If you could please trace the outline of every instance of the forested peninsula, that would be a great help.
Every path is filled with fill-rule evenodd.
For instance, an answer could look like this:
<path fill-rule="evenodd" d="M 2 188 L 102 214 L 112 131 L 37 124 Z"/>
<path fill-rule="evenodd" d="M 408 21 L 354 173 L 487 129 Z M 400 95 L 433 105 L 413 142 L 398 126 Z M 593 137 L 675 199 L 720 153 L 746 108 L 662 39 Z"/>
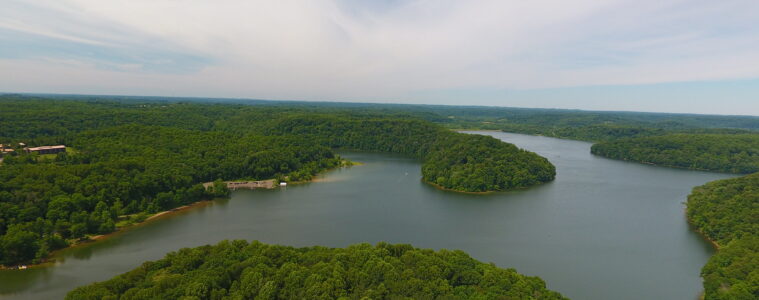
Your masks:
<path fill-rule="evenodd" d="M 737 178 L 711 182 L 694 189 L 687 202 L 687 217 L 692 225 L 719 248 L 717 252 L 702 269 L 706 300 L 747 299 L 759 299 L 759 200 L 759 172 L 759 146 L 759 116 L 722 116 L 675 114 L 660 114 L 629 112 L 598 112 L 559 110 L 535 110 L 511 108 L 473 109 L 456 112 L 439 108 L 449 115 L 447 119 L 436 121 L 453 128 L 487 129 L 596 142 L 590 149 L 593 154 L 610 158 L 670 167 L 740 174 L 753 174 Z"/>
<path fill-rule="evenodd" d="M 717 252 L 702 269 L 706 300 L 749 299 L 759 299 L 759 172 L 742 177 L 711 182 L 694 189 L 687 202 L 687 216 L 691 223 L 708 238 L 720 246 Z"/>
<path fill-rule="evenodd" d="M 742 134 L 669 134 L 660 136 L 628 138 L 597 143 L 592 146 L 591 153 L 610 158 L 673 167 L 731 173 L 745 174 L 759 172 L 759 133 Z"/>
<path fill-rule="evenodd" d="M 0 166 L 0 265 L 9 265 L 42 261 L 53 251 L 90 236 L 114 231 L 118 224 L 142 221 L 147 215 L 201 200 L 227 196 L 222 180 L 253 179 L 307 180 L 317 173 L 338 166 L 341 160 L 334 149 L 346 149 L 400 153 L 422 159 L 423 180 L 454 191 L 481 192 L 520 188 L 554 180 L 555 167 L 544 158 L 493 138 L 453 132 L 416 116 L 393 112 L 352 108 L 265 106 L 150 101 L 78 100 L 55 100 L 23 96 L 1 96 L 0 101 L 0 143 L 13 146 L 15 151 L 6 153 Z M 32 146 L 64 144 L 70 151 L 56 154 L 26 153 L 20 143 Z M 202 182 L 217 181 L 213 189 L 203 189 Z"/>
<path fill-rule="evenodd" d="M 422 159 L 422 172 L 423 180 L 454 191 L 479 192 L 506 190 L 526 187 L 550 181 L 555 178 L 555 167 L 546 159 L 532 152 L 520 149 L 513 145 L 488 136 L 462 134 L 450 131 L 431 123 L 419 120 L 395 120 L 379 119 L 371 117 L 353 118 L 325 115 L 302 115 L 285 118 L 266 131 L 275 134 L 295 134 L 331 147 L 406 154 Z"/>
<path fill-rule="evenodd" d="M 106 281 L 78 288 L 69 293 L 65 299 L 301 299 L 566 299 L 558 293 L 548 290 L 540 278 L 521 275 L 512 269 L 503 269 L 474 260 L 462 251 L 416 249 L 409 245 L 397 245 L 382 243 L 375 245 L 359 244 L 343 248 L 331 248 L 319 247 L 297 248 L 242 241 L 223 241 L 216 245 L 182 249 L 171 253 L 161 260 L 145 263 L 140 267 Z"/>

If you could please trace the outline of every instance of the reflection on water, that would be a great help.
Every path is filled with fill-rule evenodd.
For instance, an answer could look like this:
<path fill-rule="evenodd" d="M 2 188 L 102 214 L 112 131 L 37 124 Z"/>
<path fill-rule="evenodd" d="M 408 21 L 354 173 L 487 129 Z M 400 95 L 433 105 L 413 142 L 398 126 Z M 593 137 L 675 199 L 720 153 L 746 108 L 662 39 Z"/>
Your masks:
<path fill-rule="evenodd" d="M 285 189 L 234 192 L 232 198 L 151 221 L 148 225 L 135 227 L 105 240 L 60 251 L 57 266 L 19 271 L 0 271 L 0 291 L 3 299 L 53 299 L 63 297 L 67 291 L 77 286 L 104 280 L 137 267 L 144 261 L 157 259 L 176 249 L 216 243 L 224 239 L 242 239 L 297 246 L 323 245 L 337 247 L 362 242 L 410 243 L 418 247 L 462 249 L 477 259 L 542 277 L 550 288 L 576 299 L 694 299 L 701 289 L 699 270 L 713 251 L 686 223 L 682 203 L 692 187 L 730 175 L 669 169 L 610 160 L 590 155 L 588 143 L 522 135 L 486 132 L 544 156 L 557 166 L 557 179 L 553 182 L 523 190 L 483 195 L 460 194 L 438 190 L 420 181 L 420 164 L 412 159 L 390 155 L 362 153 L 344 153 L 347 158 L 366 164 L 328 173 L 323 181 L 289 186 Z"/>

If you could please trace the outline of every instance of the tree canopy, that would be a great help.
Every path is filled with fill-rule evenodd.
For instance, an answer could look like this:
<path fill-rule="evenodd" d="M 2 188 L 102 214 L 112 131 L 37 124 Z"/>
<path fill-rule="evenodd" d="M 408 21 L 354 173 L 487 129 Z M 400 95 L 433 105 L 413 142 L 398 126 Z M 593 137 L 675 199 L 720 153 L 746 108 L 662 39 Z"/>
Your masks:
<path fill-rule="evenodd" d="M 737 178 L 714 181 L 694 189 L 687 202 L 687 215 L 691 223 L 708 238 L 721 245 L 718 251 L 708 262 L 701 271 L 704 279 L 705 295 L 705 300 L 748 299 L 759 299 L 759 173 L 749 175 Z"/>
<path fill-rule="evenodd" d="M 286 178 L 293 180 L 307 180 L 319 172 L 339 165 L 341 160 L 334 149 L 348 149 L 397 153 L 422 159 L 423 180 L 456 191 L 481 192 L 524 187 L 552 180 L 556 170 L 545 158 L 490 137 L 456 133 L 413 115 L 377 110 L 326 107 L 308 108 L 293 106 L 255 106 L 234 104 L 184 103 L 152 101 L 56 100 L 0 95 L 0 143 L 15 145 L 22 141 L 30 146 L 65 144 L 70 151 L 54 155 L 26 154 L 18 145 L 15 153 L 6 155 L 0 167 L 0 265 L 42 261 L 49 252 L 91 235 L 113 232 L 120 223 L 143 220 L 150 214 L 205 199 L 228 195 L 220 180 Z M 202 182 L 218 181 L 212 189 L 204 189 Z"/>
<path fill-rule="evenodd" d="M 66 139 L 67 144 L 77 149 L 76 154 L 61 153 L 49 160 L 41 159 L 35 153 L 7 157 L 0 168 L 0 264 L 6 264 L 43 259 L 49 251 L 68 245 L 67 240 L 83 238 L 87 234 L 105 234 L 113 231 L 117 222 L 125 215 L 157 212 L 209 198 L 226 196 L 225 188 L 206 190 L 201 184 L 219 179 L 228 180 L 245 178 L 262 179 L 287 176 L 293 180 L 308 179 L 318 172 L 338 165 L 341 160 L 329 148 L 296 138 L 268 136 L 239 136 L 218 132 L 206 132 L 164 127 L 136 125 L 123 125 L 105 129 L 83 132 Z"/>
<path fill-rule="evenodd" d="M 105 281 L 78 288 L 69 293 L 65 299 L 301 299 L 565 299 L 558 293 L 548 290 L 541 278 L 523 276 L 512 269 L 503 269 L 474 260 L 462 251 L 416 249 L 409 245 L 380 243 L 376 245 L 359 244 L 343 248 L 312 247 L 296 248 L 236 240 L 238 241 L 223 241 L 216 245 L 182 249 L 171 253 L 161 260 L 145 263 L 136 269 Z"/>
<path fill-rule="evenodd" d="M 592 154 L 613 158 L 673 167 L 743 174 L 759 172 L 759 134 L 671 134 L 659 136 L 621 139 L 594 144 L 591 149 Z"/>
<path fill-rule="evenodd" d="M 448 131 L 428 122 L 418 120 L 349 118 L 332 116 L 297 116 L 284 119 L 269 131 L 278 134 L 292 134 L 305 137 L 310 140 L 321 140 L 324 144 L 334 148 L 345 148 L 406 154 L 421 158 L 423 180 L 451 190 L 470 192 L 498 191 L 531 186 L 553 180 L 555 176 L 555 167 L 546 159 L 532 152 L 527 151 L 489 136 L 471 135 Z"/>

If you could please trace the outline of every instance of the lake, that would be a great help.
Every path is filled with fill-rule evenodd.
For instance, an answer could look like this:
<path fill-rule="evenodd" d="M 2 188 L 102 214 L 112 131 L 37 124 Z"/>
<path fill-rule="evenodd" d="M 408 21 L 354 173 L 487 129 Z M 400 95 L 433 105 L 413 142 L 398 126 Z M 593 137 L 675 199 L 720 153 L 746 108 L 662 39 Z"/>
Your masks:
<path fill-rule="evenodd" d="M 477 259 L 545 279 L 548 287 L 574 299 L 696 299 L 702 289 L 699 273 L 714 249 L 687 225 L 684 212 L 686 197 L 694 186 L 733 175 L 673 169 L 611 160 L 590 155 L 590 143 L 542 137 L 493 132 L 478 132 L 496 137 L 546 157 L 557 166 L 557 177 L 553 182 L 524 190 L 478 195 L 441 191 L 421 182 L 419 161 L 401 156 L 371 153 L 342 153 L 345 157 L 365 164 L 325 173 L 319 181 L 272 190 L 234 191 L 231 198 L 155 220 L 101 241 L 61 251 L 54 266 L 24 270 L 0 270 L 0 299 L 60 299 L 74 287 L 103 280 L 138 267 L 143 261 L 160 259 L 168 252 L 181 248 L 212 244 L 224 239 L 258 240 L 267 243 L 300 246 L 322 245 L 336 247 L 365 242 L 409 243 L 422 248 L 462 249 Z"/>

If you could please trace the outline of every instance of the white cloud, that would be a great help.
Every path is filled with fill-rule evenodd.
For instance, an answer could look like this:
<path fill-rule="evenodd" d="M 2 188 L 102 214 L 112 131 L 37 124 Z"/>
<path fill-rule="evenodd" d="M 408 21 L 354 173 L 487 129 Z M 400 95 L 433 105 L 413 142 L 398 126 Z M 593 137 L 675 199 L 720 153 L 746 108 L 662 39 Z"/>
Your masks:
<path fill-rule="evenodd" d="M 759 77 L 759 14 L 753 13 L 759 5 L 753 0 L 702 1 L 668 0 L 643 2 L 630 0 L 590 0 L 570 1 L 548 0 L 520 1 L 472 0 L 468 1 L 426 0 L 392 2 L 379 8 L 359 1 L 253 1 L 231 0 L 208 1 L 148 0 L 116 1 L 88 0 L 10 2 L 0 15 L 0 27 L 69 41 L 127 48 L 151 47 L 165 50 L 163 59 L 171 61 L 178 51 L 209 60 L 205 67 L 182 73 L 147 72 L 141 69 L 152 61 L 113 62 L 126 67 L 104 70 L 84 56 L 79 58 L 86 67 L 73 66 L 38 57 L 2 61 L 0 90 L 16 90 L 18 86 L 59 91 L 76 88 L 81 92 L 223 96 L 286 99 L 332 99 L 337 100 L 390 99 L 414 101 L 414 91 L 442 89 L 528 89 L 596 85 L 642 84 L 699 80 L 716 80 Z M 31 76 L 29 65 L 49 75 Z"/>

